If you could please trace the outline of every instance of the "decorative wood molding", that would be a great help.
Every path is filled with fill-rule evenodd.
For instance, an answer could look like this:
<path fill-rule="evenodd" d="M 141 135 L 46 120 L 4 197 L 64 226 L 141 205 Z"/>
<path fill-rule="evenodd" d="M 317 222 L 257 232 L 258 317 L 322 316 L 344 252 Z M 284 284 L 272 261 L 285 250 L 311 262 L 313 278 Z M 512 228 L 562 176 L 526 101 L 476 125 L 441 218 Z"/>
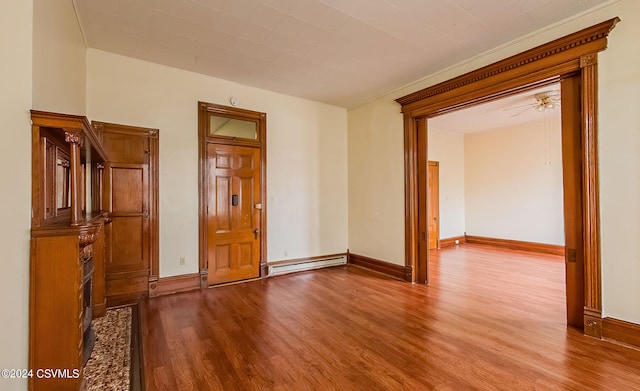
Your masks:
<path fill-rule="evenodd" d="M 159 296 L 188 291 L 200 289 L 201 285 L 200 273 L 194 273 L 192 274 L 181 275 L 169 277 L 162 277 L 157 280 L 157 296 Z"/>
<path fill-rule="evenodd" d="M 405 280 L 406 267 L 402 265 L 398 265 L 372 258 L 351 253 L 349 253 L 348 260 L 349 264 L 350 264 L 372 270 L 396 279 Z"/>
<path fill-rule="evenodd" d="M 95 157 L 106 161 L 106 153 L 98 136 L 94 131 L 87 117 L 74 115 L 53 113 L 35 110 L 31 110 L 31 119 L 33 127 L 54 128 L 64 129 L 65 132 L 80 134 L 87 139 L 91 147 L 92 153 L 96 153 Z"/>
<path fill-rule="evenodd" d="M 440 239 L 439 244 L 439 248 L 444 248 L 457 245 L 456 244 L 456 239 L 458 242 L 458 244 L 462 244 L 466 243 L 466 236 L 462 235 L 464 236 L 459 236 L 442 239 Z"/>
<path fill-rule="evenodd" d="M 584 311 L 584 334 L 588 336 L 593 337 L 598 339 L 602 339 L 603 333 L 603 325 L 602 320 L 601 311 L 592 309 L 585 306 Z"/>
<path fill-rule="evenodd" d="M 578 222 L 584 222 L 584 242 L 577 253 L 584 256 L 584 266 L 570 279 L 584 282 L 584 297 L 567 295 L 567 304 L 573 308 L 584 306 L 583 317 L 586 335 L 601 336 L 601 279 L 600 270 L 601 266 L 599 242 L 597 132 L 597 53 L 607 48 L 607 35 L 620 19 L 616 17 L 458 77 L 421 90 L 397 99 L 402 106 L 404 117 L 405 163 L 405 253 L 406 265 L 413 268 L 412 282 L 417 280 L 420 269 L 429 257 L 419 252 L 419 204 L 418 189 L 427 185 L 420 182 L 417 159 L 419 148 L 417 136 L 425 119 L 561 81 L 564 86 L 569 78 L 579 78 L 580 85 L 573 99 L 575 104 L 568 104 L 570 112 L 566 112 L 565 98 L 563 98 L 563 124 L 565 115 L 581 117 L 578 131 L 583 146 L 571 151 L 578 155 L 582 182 L 570 185 L 578 188 L 570 190 L 581 196 L 582 206 L 575 215 L 576 221 L 567 224 L 578 226 Z M 584 280 L 576 277 L 584 268 Z M 580 107 L 579 112 L 572 107 Z"/>
<path fill-rule="evenodd" d="M 565 254 L 565 248 L 564 246 L 541 243 L 494 238 L 468 235 L 465 235 L 465 242 L 471 244 L 476 244 L 485 245 L 516 250 L 564 256 Z"/>
<path fill-rule="evenodd" d="M 82 136 L 76 133 L 65 131 L 64 135 L 65 139 L 65 142 L 72 144 L 77 144 L 81 146 L 83 145 L 84 140 Z"/>
<path fill-rule="evenodd" d="M 633 323 L 607 317 L 602 320 L 602 335 L 603 339 L 617 342 L 637 348 L 640 348 L 640 325 Z"/>
<path fill-rule="evenodd" d="M 582 49 L 589 54 L 606 49 L 606 38 L 610 32 L 621 19 L 617 17 L 542 45 L 487 66 L 452 79 L 421 90 L 397 99 L 395 101 L 404 106 L 450 91 L 490 78 L 509 72 L 516 68 L 522 67 L 548 58 L 561 56 L 567 52 Z M 565 54 L 575 58 L 575 54 Z M 588 45 L 594 43 L 598 45 Z"/>
<path fill-rule="evenodd" d="M 585 303 L 585 334 L 599 338 L 602 333 L 600 321 L 597 325 L 600 329 L 591 334 L 593 327 L 586 328 L 587 322 L 592 323 L 593 319 L 586 320 L 590 313 L 601 313 L 602 306 L 601 299 L 601 278 L 599 200 L 598 155 L 597 113 L 598 104 L 597 94 L 581 94 L 582 112 L 582 145 L 584 164 L 582 173 L 584 201 L 583 206 L 584 253 Z M 597 53 L 581 57 L 582 74 L 582 89 L 588 91 L 597 91 Z"/>
<path fill-rule="evenodd" d="M 90 233 L 84 233 L 79 235 L 79 246 L 82 247 L 88 246 L 88 245 L 93 243 L 96 241 L 98 232 L 94 232 Z"/>
<path fill-rule="evenodd" d="M 597 54 L 589 54 L 580 57 L 580 68 L 586 68 L 584 67 L 595 65 L 597 62 Z"/>
<path fill-rule="evenodd" d="M 101 123 L 92 123 L 92 126 L 94 130 L 99 132 L 103 130 L 103 124 Z"/>

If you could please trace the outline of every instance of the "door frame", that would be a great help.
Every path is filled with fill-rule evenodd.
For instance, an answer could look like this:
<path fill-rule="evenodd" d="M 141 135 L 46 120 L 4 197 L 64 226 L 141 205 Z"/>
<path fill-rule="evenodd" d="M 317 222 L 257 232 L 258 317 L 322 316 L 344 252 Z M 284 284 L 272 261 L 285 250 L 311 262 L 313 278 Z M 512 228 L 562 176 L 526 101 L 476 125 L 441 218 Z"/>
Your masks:
<path fill-rule="evenodd" d="M 427 166 L 427 179 L 429 176 L 429 171 L 431 167 L 435 167 L 437 182 L 436 180 L 435 194 L 434 196 L 434 191 L 429 192 L 427 187 L 427 203 L 435 200 L 436 208 L 436 216 L 433 217 L 436 219 L 435 231 L 436 233 L 436 245 L 435 250 L 440 248 L 440 217 L 439 208 L 440 204 L 439 191 L 439 161 L 435 161 L 429 160 Z M 427 234 L 429 231 L 429 223 L 427 220 Z M 427 218 L 428 216 L 431 209 L 427 209 Z M 428 244 L 428 249 L 431 244 Z M 426 239 L 429 239 L 428 235 Z M 425 206 L 429 206 L 428 204 Z"/>
<path fill-rule="evenodd" d="M 404 122 L 405 187 L 405 261 L 407 273 L 406 279 L 413 282 L 427 282 L 427 275 L 419 276 L 417 270 L 426 269 L 429 254 L 420 253 L 419 177 L 418 156 L 419 148 L 426 148 L 426 142 L 418 145 L 418 132 L 427 132 L 427 119 L 463 108 L 490 101 L 560 81 L 567 77 L 578 76 L 581 81 L 581 92 L 576 95 L 583 112 L 574 114 L 580 117 L 582 146 L 581 151 L 576 151 L 582 157 L 581 188 L 577 189 L 583 197 L 583 207 L 580 215 L 576 216 L 583 223 L 584 285 L 584 300 L 583 325 L 585 334 L 600 338 L 602 334 L 601 262 L 600 255 L 597 131 L 597 68 L 598 52 L 606 50 L 608 34 L 620 19 L 616 17 L 474 71 L 396 99 L 401 104 Z"/>
<path fill-rule="evenodd" d="M 207 144 L 219 144 L 239 146 L 247 146 L 260 149 L 261 204 L 262 204 L 260 224 L 260 277 L 265 277 L 267 273 L 267 211 L 266 194 L 267 152 L 266 113 L 259 112 L 233 107 L 204 102 L 198 102 L 198 146 L 199 180 L 198 204 L 199 208 L 199 263 L 200 285 L 202 289 L 209 287 L 208 279 L 207 238 L 207 200 L 209 199 L 208 184 L 209 171 L 207 161 Z M 256 140 L 242 139 L 226 136 L 210 136 L 208 131 L 210 114 L 219 115 L 232 118 L 256 122 L 257 126 L 258 136 Z"/>

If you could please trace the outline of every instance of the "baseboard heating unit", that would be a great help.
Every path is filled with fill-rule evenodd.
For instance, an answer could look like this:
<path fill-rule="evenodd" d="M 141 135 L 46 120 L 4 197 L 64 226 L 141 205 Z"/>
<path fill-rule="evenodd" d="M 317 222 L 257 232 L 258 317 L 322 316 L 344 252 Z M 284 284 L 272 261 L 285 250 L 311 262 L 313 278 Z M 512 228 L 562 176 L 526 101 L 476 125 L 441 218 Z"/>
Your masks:
<path fill-rule="evenodd" d="M 275 276 L 290 273 L 311 270 L 333 266 L 344 265 L 347 263 L 347 259 L 346 255 L 339 255 L 335 256 L 331 256 L 318 258 L 275 262 L 268 265 L 268 276 Z"/>

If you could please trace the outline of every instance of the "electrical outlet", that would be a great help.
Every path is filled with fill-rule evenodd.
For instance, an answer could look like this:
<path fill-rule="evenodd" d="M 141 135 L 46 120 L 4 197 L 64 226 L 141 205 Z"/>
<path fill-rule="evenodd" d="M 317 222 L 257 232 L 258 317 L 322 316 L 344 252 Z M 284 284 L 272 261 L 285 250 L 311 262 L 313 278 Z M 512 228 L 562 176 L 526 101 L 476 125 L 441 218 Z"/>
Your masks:
<path fill-rule="evenodd" d="M 180 256 L 179 259 L 179 263 L 182 267 L 183 266 L 186 264 L 186 260 L 184 256 Z"/>
<path fill-rule="evenodd" d="M 284 250 L 284 256 L 287 257 L 288 255 L 288 251 L 286 250 Z"/>

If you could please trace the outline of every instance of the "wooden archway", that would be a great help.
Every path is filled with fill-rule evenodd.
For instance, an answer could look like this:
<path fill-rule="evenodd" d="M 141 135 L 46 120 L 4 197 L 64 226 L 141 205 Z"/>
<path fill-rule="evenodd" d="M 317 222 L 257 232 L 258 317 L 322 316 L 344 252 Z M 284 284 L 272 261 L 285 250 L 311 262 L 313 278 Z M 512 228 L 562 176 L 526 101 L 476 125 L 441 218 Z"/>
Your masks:
<path fill-rule="evenodd" d="M 426 205 L 420 205 L 419 188 L 426 186 L 426 178 L 421 178 L 420 162 L 427 160 L 426 153 L 427 118 L 432 117 L 555 82 L 561 82 L 562 97 L 563 145 L 563 161 L 569 161 L 568 165 L 563 164 L 565 205 L 568 191 L 574 199 L 573 209 L 565 207 L 565 230 L 569 227 L 567 238 L 567 277 L 568 323 L 579 327 L 583 326 L 585 334 L 600 338 L 602 334 L 601 276 L 597 136 L 597 53 L 606 49 L 608 35 L 620 18 L 614 18 L 442 83 L 432 86 L 397 99 L 401 105 L 404 119 L 405 171 L 405 260 L 408 279 L 413 282 L 427 282 L 428 251 L 422 243 L 428 239 L 420 228 L 419 211 L 426 210 Z"/>

